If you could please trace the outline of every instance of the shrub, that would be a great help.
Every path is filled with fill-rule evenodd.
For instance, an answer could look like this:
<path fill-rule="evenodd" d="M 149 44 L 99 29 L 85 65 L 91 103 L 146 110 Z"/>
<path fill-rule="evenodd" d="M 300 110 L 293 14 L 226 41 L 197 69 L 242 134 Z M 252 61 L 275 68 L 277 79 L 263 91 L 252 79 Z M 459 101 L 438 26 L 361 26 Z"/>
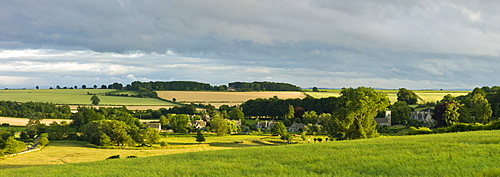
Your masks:
<path fill-rule="evenodd" d="M 128 156 L 125 158 L 139 158 L 136 156 Z"/>
<path fill-rule="evenodd" d="M 3 140 L 6 140 L 10 137 L 15 135 L 9 132 L 6 132 L 2 134 L 1 137 Z"/>
<path fill-rule="evenodd" d="M 119 159 L 120 157 L 120 155 L 114 155 L 107 158 L 108 159 Z"/>
<path fill-rule="evenodd" d="M 497 121 L 494 121 L 487 125 L 488 126 L 484 128 L 490 130 L 495 130 L 500 129 L 500 120 L 495 120 Z"/>
<path fill-rule="evenodd" d="M 100 137 L 99 144 L 102 146 L 112 146 L 113 144 L 109 136 L 108 136 L 104 133 L 102 133 Z"/>
<path fill-rule="evenodd" d="M 301 138 L 304 142 L 306 139 L 306 132 L 302 132 L 301 134 Z"/>
<path fill-rule="evenodd" d="M 24 142 L 19 141 L 15 140 L 14 136 L 10 136 L 5 142 L 4 145 L 5 146 L 3 150 L 4 150 L 4 153 L 9 154 L 13 154 L 17 153 L 26 148 Z"/>
<path fill-rule="evenodd" d="M 44 146 L 46 146 L 49 142 L 48 138 L 44 137 L 41 137 L 39 141 L 39 145 Z"/>
<path fill-rule="evenodd" d="M 22 131 L 20 135 L 20 137 L 22 140 L 26 140 L 30 138 L 29 137 L 27 133 L 25 132 L 27 131 Z"/>
<path fill-rule="evenodd" d="M 163 141 L 160 143 L 161 148 L 162 147 L 164 147 L 169 145 L 167 142 Z"/>
<path fill-rule="evenodd" d="M 433 131 L 427 127 L 422 127 L 416 128 L 412 126 L 411 128 L 410 126 L 410 129 L 408 133 L 410 135 L 425 134 L 429 134 L 433 133 Z"/>

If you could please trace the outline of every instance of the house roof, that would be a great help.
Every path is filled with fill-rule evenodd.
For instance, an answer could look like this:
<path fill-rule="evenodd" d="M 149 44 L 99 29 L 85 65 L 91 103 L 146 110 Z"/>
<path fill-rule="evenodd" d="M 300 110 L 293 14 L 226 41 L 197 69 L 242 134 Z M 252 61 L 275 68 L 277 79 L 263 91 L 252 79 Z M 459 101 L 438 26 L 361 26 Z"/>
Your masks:
<path fill-rule="evenodd" d="M 386 118 L 375 118 L 375 121 L 378 123 L 388 123 L 388 119 Z"/>

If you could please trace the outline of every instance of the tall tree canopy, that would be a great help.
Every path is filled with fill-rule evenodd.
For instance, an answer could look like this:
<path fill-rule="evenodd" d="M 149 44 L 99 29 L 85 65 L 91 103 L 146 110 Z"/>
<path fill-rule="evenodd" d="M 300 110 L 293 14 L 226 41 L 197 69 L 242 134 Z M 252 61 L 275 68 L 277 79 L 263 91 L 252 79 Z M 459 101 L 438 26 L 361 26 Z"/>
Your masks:
<path fill-rule="evenodd" d="M 90 100 L 91 100 L 93 105 L 98 105 L 100 101 L 100 100 L 97 95 L 93 95 Z"/>
<path fill-rule="evenodd" d="M 411 114 L 411 107 L 408 106 L 406 102 L 402 101 L 397 101 L 390 107 L 391 113 L 391 122 L 395 124 L 405 124 L 409 121 Z"/>
<path fill-rule="evenodd" d="M 377 124 L 374 119 L 378 112 L 386 109 L 389 105 L 389 100 L 386 94 L 377 92 L 372 88 L 360 87 L 358 88 L 343 88 L 341 91 L 341 95 L 339 98 L 339 105 L 335 112 L 333 117 L 329 122 L 326 128 L 330 137 L 340 140 L 355 139 L 368 138 L 375 137 L 379 135 L 376 130 L 376 126 Z"/>
<path fill-rule="evenodd" d="M 489 122 L 490 118 L 492 114 L 492 110 L 490 105 L 488 101 L 485 97 L 486 97 L 486 93 L 481 89 L 479 88 L 475 88 L 472 93 L 469 94 L 466 99 L 465 98 L 462 102 L 469 111 L 471 117 L 473 122 L 478 122 L 485 123 Z"/>
<path fill-rule="evenodd" d="M 405 88 L 400 88 L 397 94 L 397 100 L 399 101 L 403 101 L 410 105 L 416 104 L 419 98 L 412 90 L 408 90 Z"/>

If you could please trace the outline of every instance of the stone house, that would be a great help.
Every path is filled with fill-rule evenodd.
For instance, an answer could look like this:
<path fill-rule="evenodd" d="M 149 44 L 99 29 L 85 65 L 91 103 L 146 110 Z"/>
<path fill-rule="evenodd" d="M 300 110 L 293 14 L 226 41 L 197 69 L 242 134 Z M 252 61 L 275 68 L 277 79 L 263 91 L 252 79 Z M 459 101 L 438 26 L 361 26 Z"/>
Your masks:
<path fill-rule="evenodd" d="M 155 129 L 159 131 L 161 131 L 162 128 L 161 123 L 154 123 L 148 122 L 147 124 L 146 122 L 146 127 L 149 127 Z"/>
<path fill-rule="evenodd" d="M 190 126 L 195 128 L 200 129 L 202 130 L 206 128 L 206 124 L 208 124 L 203 120 L 193 120 L 190 122 Z"/>
<path fill-rule="evenodd" d="M 274 128 L 275 122 L 271 121 L 267 121 L 267 120 L 264 122 L 259 122 L 256 124 L 256 128 L 259 128 L 264 130 L 265 129 L 270 129 L 268 130 L 272 129 L 273 126 Z"/>
<path fill-rule="evenodd" d="M 306 126 L 302 123 L 293 123 L 291 126 L 287 127 L 287 131 L 290 132 L 299 132 L 304 131 L 304 126 Z"/>
<path fill-rule="evenodd" d="M 429 123 L 435 123 L 435 120 L 432 119 L 433 111 L 432 109 L 428 108 L 421 111 L 416 111 L 411 113 L 410 119 L 412 119 Z"/>
<path fill-rule="evenodd" d="M 389 126 L 389 128 L 392 124 L 391 123 L 391 111 L 385 111 L 385 117 L 383 118 L 375 118 L 375 120 L 379 126 Z"/>

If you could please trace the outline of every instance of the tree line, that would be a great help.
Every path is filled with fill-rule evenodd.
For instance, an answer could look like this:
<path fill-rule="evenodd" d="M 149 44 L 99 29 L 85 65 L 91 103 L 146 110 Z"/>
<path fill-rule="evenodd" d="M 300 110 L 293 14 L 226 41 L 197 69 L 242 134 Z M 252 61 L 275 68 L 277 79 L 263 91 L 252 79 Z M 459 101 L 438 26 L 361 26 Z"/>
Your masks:
<path fill-rule="evenodd" d="M 305 112 L 310 111 L 314 111 L 319 114 L 326 113 L 333 113 L 337 105 L 338 98 L 334 97 L 316 99 L 317 98 L 309 97 L 309 96 L 303 99 L 279 99 L 278 97 L 268 98 L 262 98 L 252 99 L 245 102 L 241 105 L 244 114 L 249 117 L 258 118 L 270 118 L 279 120 L 283 120 L 287 118 L 300 118 Z M 287 116 L 291 113 L 291 116 Z"/>
<path fill-rule="evenodd" d="M 491 88 L 487 87 L 479 88 L 475 88 L 472 92 L 462 96 L 454 97 L 449 94 L 444 96 L 441 100 L 434 103 L 429 103 L 421 104 L 422 107 L 431 107 L 433 113 L 432 118 L 435 122 L 435 125 L 429 124 L 415 124 L 415 120 L 410 119 L 411 112 L 415 110 L 408 105 L 416 104 L 417 99 L 420 99 L 413 91 L 402 88 L 398 93 L 398 101 L 391 105 L 390 109 L 392 112 L 392 122 L 396 124 L 413 125 L 435 127 L 441 127 L 450 126 L 457 123 L 480 123 L 485 124 L 497 120 L 500 115 L 500 87 L 496 86 Z"/>
<path fill-rule="evenodd" d="M 87 141 L 93 144 L 104 146 L 119 145 L 136 146 L 137 144 L 150 146 L 158 141 L 159 141 L 159 132 L 142 124 L 139 119 L 132 116 L 131 111 L 126 109 L 125 107 L 119 108 L 108 108 L 102 107 L 98 109 L 91 107 L 78 107 L 78 112 L 71 115 L 72 122 L 68 123 L 64 121 L 60 123 L 54 122 L 47 126 L 39 122 L 43 119 L 40 112 L 33 113 L 28 119 L 27 130 L 22 132 L 21 134 L 27 134 L 28 138 L 29 138 L 46 133 L 51 140 L 80 140 Z"/>
<path fill-rule="evenodd" d="M 52 103 L 36 102 L 28 102 L 22 103 L 14 101 L 0 101 L 0 116 L 11 117 L 28 117 L 34 112 L 40 112 L 42 117 L 48 119 L 63 119 L 71 117 L 71 111 L 70 107 L 66 105 L 60 106 Z"/>
<path fill-rule="evenodd" d="M 228 84 L 228 86 L 236 90 L 237 91 L 301 91 L 301 88 L 292 84 L 287 83 L 283 83 L 269 82 L 263 81 L 265 82 L 254 82 L 250 83 L 246 82 L 233 82 Z"/>
<path fill-rule="evenodd" d="M 170 91 L 168 90 L 177 91 L 228 91 L 228 86 L 226 85 L 213 86 L 207 83 L 203 83 L 191 81 L 171 81 L 167 82 L 163 81 L 155 81 L 145 82 L 135 81 L 130 84 L 124 85 L 120 83 L 115 83 L 108 85 L 101 85 L 99 88 L 96 84 L 92 87 L 87 87 L 85 84 L 80 87 L 82 89 L 86 89 L 90 88 L 97 89 L 97 88 L 104 89 L 129 90 L 138 92 L 138 95 L 131 95 L 115 93 L 110 93 L 107 95 L 114 96 L 127 96 L 148 97 L 157 98 L 157 94 L 153 91 Z M 229 83 L 230 91 L 297 91 L 301 91 L 300 87 L 288 83 L 284 83 L 270 82 L 265 81 L 263 82 L 235 82 Z M 58 85 L 55 89 L 68 89 L 68 87 L 61 87 Z M 79 87 L 75 86 L 73 87 L 69 87 L 69 89 L 76 89 Z M 39 88 L 37 85 L 36 87 L 38 90 Z"/>

